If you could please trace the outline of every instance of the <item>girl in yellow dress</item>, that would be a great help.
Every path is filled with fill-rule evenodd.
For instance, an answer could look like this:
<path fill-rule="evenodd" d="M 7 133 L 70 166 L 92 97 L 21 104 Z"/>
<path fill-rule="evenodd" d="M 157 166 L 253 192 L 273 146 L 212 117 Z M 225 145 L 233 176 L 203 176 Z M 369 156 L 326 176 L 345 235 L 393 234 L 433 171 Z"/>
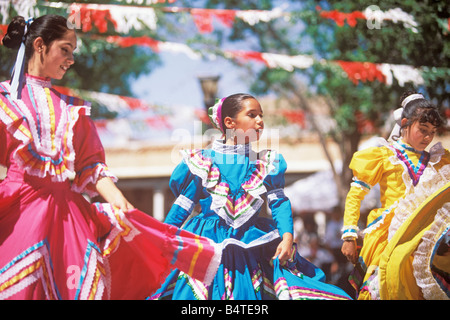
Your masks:
<path fill-rule="evenodd" d="M 394 233 L 408 224 L 415 225 L 415 221 L 411 222 L 412 216 L 399 218 L 394 217 L 403 214 L 398 202 L 406 196 L 413 194 L 420 185 L 437 177 L 442 177 L 440 187 L 444 186 L 449 177 L 439 173 L 442 169 L 448 172 L 450 167 L 450 154 L 448 150 L 443 148 L 442 143 L 437 143 L 428 151 L 424 151 L 432 141 L 438 128 L 444 126 L 444 120 L 439 113 L 437 108 L 433 105 L 420 94 L 408 92 L 401 97 L 401 108 L 396 110 L 395 115 L 400 115 L 389 142 L 384 141 L 382 147 L 374 147 L 359 151 L 355 153 L 350 164 L 354 177 L 345 204 L 342 253 L 356 266 L 350 280 L 359 292 L 358 299 L 369 299 L 390 298 L 385 296 L 380 296 L 379 266 L 384 252 Z M 356 241 L 360 233 L 358 227 L 361 201 L 375 184 L 380 185 L 381 207 L 371 211 L 367 218 L 367 226 L 362 232 L 363 244 L 359 255 L 357 248 Z M 402 276 L 408 278 L 414 277 L 411 272 L 406 271 Z M 407 296 L 402 298 L 420 298 L 419 294 Z M 383 281 L 384 285 L 386 278 L 383 272 Z M 399 278 L 400 274 L 392 276 Z M 418 231 L 409 231 L 414 234 Z"/>

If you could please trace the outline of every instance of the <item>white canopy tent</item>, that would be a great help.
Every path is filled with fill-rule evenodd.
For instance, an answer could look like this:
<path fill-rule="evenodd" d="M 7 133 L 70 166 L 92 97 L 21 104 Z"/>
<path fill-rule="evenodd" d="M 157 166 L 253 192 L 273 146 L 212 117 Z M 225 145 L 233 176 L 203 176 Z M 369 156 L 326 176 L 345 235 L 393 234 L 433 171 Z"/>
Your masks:
<path fill-rule="evenodd" d="M 285 194 L 289 197 L 294 212 L 314 212 L 318 211 L 329 212 L 338 204 L 338 196 L 337 187 L 331 169 L 320 171 L 300 180 L 285 188 Z M 362 202 L 361 211 L 365 211 L 380 206 L 380 192 L 378 184 L 371 189 L 371 190 Z M 374 146 L 380 146 L 380 137 L 374 137 L 361 144 L 359 150 Z M 341 164 L 336 162 L 335 168 L 340 172 Z"/>

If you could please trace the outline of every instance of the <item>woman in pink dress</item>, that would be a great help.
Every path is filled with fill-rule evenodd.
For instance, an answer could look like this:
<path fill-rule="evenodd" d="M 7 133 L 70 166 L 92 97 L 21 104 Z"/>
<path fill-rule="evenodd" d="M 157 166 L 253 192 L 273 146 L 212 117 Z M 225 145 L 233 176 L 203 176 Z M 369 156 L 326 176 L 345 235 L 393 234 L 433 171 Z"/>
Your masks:
<path fill-rule="evenodd" d="M 33 21 L 18 17 L 13 19 L 2 42 L 6 47 L 19 50 L 12 80 L 0 83 L 0 164 L 7 167 L 7 176 L 0 184 L 0 299 L 145 299 L 150 291 L 156 290 L 171 268 L 181 268 L 199 280 L 211 281 L 220 261 L 220 254 L 213 243 L 208 240 L 160 222 L 133 207 L 115 185 L 116 178 L 106 166 L 104 150 L 92 121 L 89 117 L 90 107 L 86 101 L 61 94 L 51 87 L 51 79 L 61 79 L 74 62 L 73 54 L 77 44 L 75 31 L 68 28 L 66 18 L 54 15 L 45 15 Z M 108 203 L 89 203 L 82 194 L 102 196 Z"/>

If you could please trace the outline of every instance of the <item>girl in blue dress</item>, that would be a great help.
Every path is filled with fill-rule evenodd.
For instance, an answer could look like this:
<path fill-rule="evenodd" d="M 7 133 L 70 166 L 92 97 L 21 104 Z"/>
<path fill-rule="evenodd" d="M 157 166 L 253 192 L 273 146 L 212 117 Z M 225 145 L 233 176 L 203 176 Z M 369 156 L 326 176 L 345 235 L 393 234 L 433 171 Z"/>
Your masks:
<path fill-rule="evenodd" d="M 259 103 L 253 96 L 245 94 L 235 94 L 220 100 L 208 111 L 213 124 L 223 133 L 224 139 L 215 141 L 210 149 L 182 150 L 183 161 L 176 167 L 171 177 L 170 186 L 177 199 L 167 216 L 165 222 L 213 240 L 222 247 L 222 261 L 213 281 L 209 286 L 176 269 L 168 276 L 160 289 L 148 299 L 192 300 L 197 299 L 225 300 L 298 299 L 351 299 L 344 291 L 334 286 L 324 283 L 324 273 L 298 254 L 293 241 L 293 221 L 290 201 L 284 194 L 286 163 L 282 155 L 273 150 L 267 150 L 256 152 L 252 150 L 251 143 L 259 140 L 264 126 L 262 109 Z M 268 204 L 273 219 L 258 217 L 265 200 Z M 189 219 L 193 209 L 198 203 L 201 207 L 201 213 Z"/>

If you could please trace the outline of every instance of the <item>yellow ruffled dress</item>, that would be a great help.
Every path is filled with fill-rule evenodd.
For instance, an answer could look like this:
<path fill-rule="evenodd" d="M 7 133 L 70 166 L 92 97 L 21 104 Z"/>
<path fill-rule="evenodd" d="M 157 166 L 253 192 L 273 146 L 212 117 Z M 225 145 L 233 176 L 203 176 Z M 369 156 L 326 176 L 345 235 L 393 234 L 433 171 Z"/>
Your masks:
<path fill-rule="evenodd" d="M 409 212 L 398 207 L 400 201 L 408 195 L 412 199 L 421 197 L 414 195 L 420 188 L 424 202 L 426 198 L 425 193 L 420 186 L 427 182 L 434 190 L 444 186 L 449 180 L 449 176 L 441 173 L 450 171 L 450 152 L 439 143 L 435 144 L 429 151 L 418 152 L 409 145 L 400 140 L 390 144 L 385 141 L 383 146 L 364 149 L 355 153 L 350 164 L 354 176 L 352 185 L 346 199 L 342 239 L 355 239 L 362 235 L 364 238 L 358 262 L 351 280 L 359 292 L 358 299 L 376 299 L 385 298 L 389 299 L 404 298 L 418 299 L 423 296 L 418 292 L 408 297 L 381 295 L 381 292 L 385 292 L 386 276 L 380 282 L 379 271 L 380 261 L 395 233 L 400 234 L 409 225 L 416 225 L 415 220 L 411 218 L 420 203 L 410 204 Z M 371 211 L 367 218 L 367 225 L 360 235 L 358 224 L 360 213 L 361 202 L 370 190 L 377 183 L 380 187 L 380 195 L 381 207 Z M 422 236 L 417 236 L 421 231 L 411 227 L 409 231 L 411 237 L 416 239 L 416 248 Z M 413 273 L 406 271 L 402 276 L 403 280 L 416 283 Z M 388 277 L 400 278 L 398 274 L 390 273 Z M 388 251 L 393 252 L 395 246 L 393 241 Z M 428 197 L 433 194 L 432 190 L 428 190 Z M 388 260 L 392 263 L 395 259 L 385 259 L 384 264 Z M 397 214 L 403 218 L 395 218 Z"/>

